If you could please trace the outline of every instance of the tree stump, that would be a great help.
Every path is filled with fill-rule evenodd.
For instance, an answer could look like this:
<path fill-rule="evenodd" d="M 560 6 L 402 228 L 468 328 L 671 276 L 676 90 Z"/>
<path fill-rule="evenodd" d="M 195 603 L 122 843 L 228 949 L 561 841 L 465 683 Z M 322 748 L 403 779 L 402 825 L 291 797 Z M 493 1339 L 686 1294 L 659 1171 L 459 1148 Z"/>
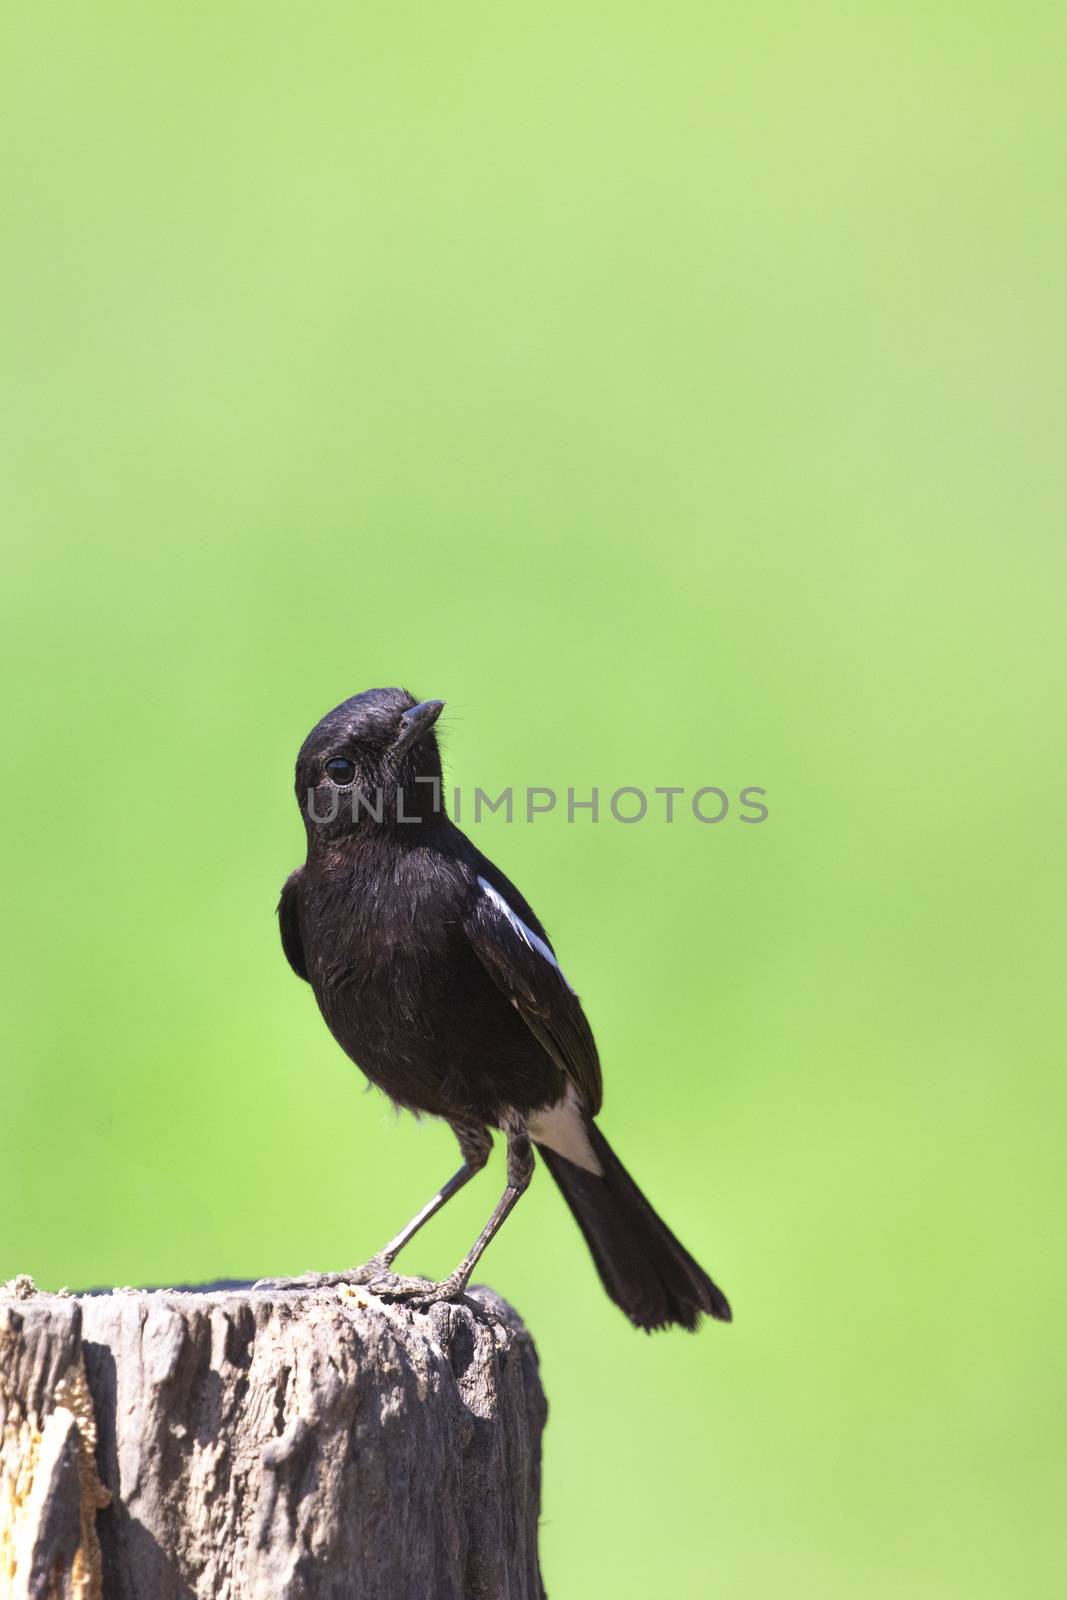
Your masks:
<path fill-rule="evenodd" d="M 363 1289 L 257 1290 L 247 1285 L 70 1296 L 37 1293 L 27 1278 L 0 1289 L 0 1595 L 11 1600 L 470 1600 L 536 1600 L 543 1595 L 537 1555 L 541 1433 L 547 1412 L 533 1344 L 515 1313 L 487 1288 L 421 1313 L 384 1303 Z"/>

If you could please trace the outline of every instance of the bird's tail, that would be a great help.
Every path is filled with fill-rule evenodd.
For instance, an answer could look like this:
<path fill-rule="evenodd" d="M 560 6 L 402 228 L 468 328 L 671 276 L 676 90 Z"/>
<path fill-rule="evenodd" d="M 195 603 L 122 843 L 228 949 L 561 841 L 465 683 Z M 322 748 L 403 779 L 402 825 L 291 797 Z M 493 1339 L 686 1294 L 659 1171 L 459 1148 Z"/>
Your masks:
<path fill-rule="evenodd" d="M 726 1322 L 733 1317 L 726 1297 L 661 1220 L 622 1165 L 591 1117 L 584 1117 L 586 1129 L 601 1175 L 586 1169 L 540 1143 L 538 1149 L 563 1194 L 587 1242 L 607 1294 L 637 1327 L 652 1330 L 674 1324 L 695 1330 L 703 1313 Z"/>

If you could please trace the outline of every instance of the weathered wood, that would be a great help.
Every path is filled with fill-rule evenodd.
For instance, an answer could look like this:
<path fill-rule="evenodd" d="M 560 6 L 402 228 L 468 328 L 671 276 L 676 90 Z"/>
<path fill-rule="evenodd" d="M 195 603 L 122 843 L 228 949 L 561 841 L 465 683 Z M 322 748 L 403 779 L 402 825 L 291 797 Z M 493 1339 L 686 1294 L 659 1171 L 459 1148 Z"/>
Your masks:
<path fill-rule="evenodd" d="M 546 1410 L 533 1343 L 512 1310 L 485 1288 L 422 1313 L 383 1303 L 364 1289 L 255 1290 L 248 1286 L 68 1297 L 35 1293 L 26 1279 L 0 1293 L 0 1594 L 13 1600 L 406 1600 L 537 1600 L 543 1594 L 537 1556 L 541 1432 Z"/>

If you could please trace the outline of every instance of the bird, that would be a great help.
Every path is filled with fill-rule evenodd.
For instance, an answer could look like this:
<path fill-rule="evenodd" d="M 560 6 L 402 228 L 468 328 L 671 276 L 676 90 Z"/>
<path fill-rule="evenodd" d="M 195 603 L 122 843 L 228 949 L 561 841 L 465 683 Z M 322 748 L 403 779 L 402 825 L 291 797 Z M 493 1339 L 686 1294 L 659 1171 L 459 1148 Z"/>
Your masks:
<path fill-rule="evenodd" d="M 285 881 L 278 907 L 281 942 L 290 967 L 311 988 L 329 1032 L 362 1072 L 401 1109 L 445 1120 L 458 1140 L 462 1164 L 420 1211 L 364 1265 L 349 1272 L 261 1282 L 361 1283 L 385 1299 L 420 1310 L 463 1295 L 480 1257 L 531 1181 L 537 1151 L 573 1213 L 607 1294 L 636 1327 L 650 1331 L 676 1325 L 693 1331 L 705 1315 L 727 1323 L 733 1317 L 727 1298 L 658 1216 L 614 1153 L 596 1120 L 602 1104 L 602 1073 L 593 1033 L 541 921 L 518 889 L 449 818 L 444 801 L 437 723 L 444 704 L 392 686 L 351 695 L 317 722 L 298 751 L 294 786 L 307 837 L 307 860 Z M 437 1282 L 394 1272 L 395 1259 L 418 1231 L 487 1163 L 495 1130 L 506 1138 L 506 1187 L 478 1237 L 452 1273 Z"/>

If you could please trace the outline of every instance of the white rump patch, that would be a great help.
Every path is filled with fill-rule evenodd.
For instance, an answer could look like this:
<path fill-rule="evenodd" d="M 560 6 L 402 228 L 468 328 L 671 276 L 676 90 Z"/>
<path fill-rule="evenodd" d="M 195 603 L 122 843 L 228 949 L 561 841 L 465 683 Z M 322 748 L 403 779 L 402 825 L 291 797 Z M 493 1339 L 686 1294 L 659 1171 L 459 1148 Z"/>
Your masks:
<path fill-rule="evenodd" d="M 569 1085 L 564 1098 L 554 1106 L 534 1112 L 527 1117 L 527 1127 L 530 1137 L 537 1143 L 546 1146 L 579 1167 L 598 1176 L 603 1176 L 603 1171 L 591 1144 L 575 1089 Z"/>
<path fill-rule="evenodd" d="M 502 913 L 518 936 L 530 949 L 534 950 L 556 969 L 573 994 L 574 992 L 562 971 L 553 952 L 546 942 L 524 922 L 522 918 L 511 908 L 501 894 L 484 878 L 479 876 L 477 881 L 483 891 L 497 910 Z"/>

